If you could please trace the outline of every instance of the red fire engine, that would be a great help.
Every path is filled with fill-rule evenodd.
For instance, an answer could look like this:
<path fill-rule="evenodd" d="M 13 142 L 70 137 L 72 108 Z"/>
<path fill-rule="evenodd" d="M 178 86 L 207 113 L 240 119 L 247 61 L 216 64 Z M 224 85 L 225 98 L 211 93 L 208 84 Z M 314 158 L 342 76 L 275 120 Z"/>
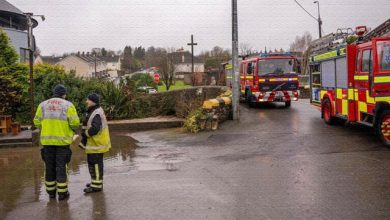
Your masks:
<path fill-rule="evenodd" d="M 298 75 L 295 71 L 298 63 L 295 57 L 289 54 L 261 54 L 258 56 L 242 60 L 240 66 L 240 75 L 241 95 L 246 101 L 251 108 L 255 103 L 268 102 L 284 102 L 286 107 L 290 107 L 291 103 L 291 100 L 297 101 L 299 94 L 299 88 Z"/>
<path fill-rule="evenodd" d="M 316 40 L 312 46 L 314 53 L 310 58 L 311 94 L 311 102 L 321 108 L 322 117 L 327 124 L 333 124 L 336 118 L 340 118 L 345 120 L 349 123 L 357 123 L 373 127 L 385 145 L 390 146 L 390 37 L 374 37 L 382 35 L 385 30 L 389 31 L 389 27 L 390 21 L 367 34 L 363 35 L 366 31 L 365 27 L 361 26 L 356 29 L 355 36 L 347 32 L 339 31 L 335 34 L 328 35 L 321 39 Z M 357 35 L 358 40 L 352 43 L 347 41 Z"/>

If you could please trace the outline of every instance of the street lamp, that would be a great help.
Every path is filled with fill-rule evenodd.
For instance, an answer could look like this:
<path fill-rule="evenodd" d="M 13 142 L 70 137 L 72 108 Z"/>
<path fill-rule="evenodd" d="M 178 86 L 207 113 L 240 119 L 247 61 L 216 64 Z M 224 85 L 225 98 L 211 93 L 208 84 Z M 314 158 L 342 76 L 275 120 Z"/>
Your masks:
<path fill-rule="evenodd" d="M 318 17 L 317 21 L 318 19 L 319 33 L 319 38 L 323 37 L 322 36 L 322 32 L 321 29 L 322 31 L 321 25 L 322 27 L 322 21 L 320 15 L 320 5 L 319 1 L 315 1 L 312 3 L 317 4 L 318 8 Z"/>
<path fill-rule="evenodd" d="M 24 13 L 25 17 L 26 15 L 28 30 L 28 39 L 29 59 L 29 70 L 30 90 L 30 101 L 31 113 L 30 111 L 31 116 L 30 120 L 31 126 L 31 130 L 35 130 L 34 121 L 35 110 L 34 105 L 34 91 L 33 70 L 33 55 L 35 50 L 34 46 L 33 29 L 33 25 L 34 25 L 32 17 L 40 17 L 43 22 L 46 18 L 42 15 L 35 15 L 32 13 Z"/>

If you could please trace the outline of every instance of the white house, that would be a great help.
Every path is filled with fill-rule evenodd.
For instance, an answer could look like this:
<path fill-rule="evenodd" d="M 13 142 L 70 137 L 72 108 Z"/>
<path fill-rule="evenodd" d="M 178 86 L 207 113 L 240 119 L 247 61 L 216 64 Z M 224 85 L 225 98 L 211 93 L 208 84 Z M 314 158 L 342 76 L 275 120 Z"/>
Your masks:
<path fill-rule="evenodd" d="M 121 61 L 120 56 L 114 55 L 105 57 L 100 57 L 98 58 L 105 62 L 106 66 L 107 73 L 110 77 L 114 78 L 118 77 L 119 74 L 118 73 L 121 69 Z"/>
<path fill-rule="evenodd" d="M 186 51 L 180 51 L 176 52 L 170 53 L 170 55 L 173 59 L 175 67 L 175 75 L 176 79 L 179 79 L 184 80 L 185 83 L 190 84 L 191 84 L 193 79 L 192 72 L 192 55 L 190 52 Z M 205 71 L 204 64 L 198 57 L 194 57 L 194 73 L 204 73 Z"/>

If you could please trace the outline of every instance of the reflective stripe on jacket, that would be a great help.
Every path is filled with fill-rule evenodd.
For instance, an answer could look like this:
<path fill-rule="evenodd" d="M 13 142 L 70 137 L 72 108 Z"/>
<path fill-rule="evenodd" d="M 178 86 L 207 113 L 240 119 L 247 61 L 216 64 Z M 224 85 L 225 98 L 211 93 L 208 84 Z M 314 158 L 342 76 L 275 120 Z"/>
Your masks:
<path fill-rule="evenodd" d="M 63 146 L 70 145 L 74 134 L 74 130 L 78 128 L 80 121 L 76 109 L 72 103 L 64 99 L 60 98 L 52 98 L 43 102 L 38 106 L 34 120 L 35 126 L 40 129 L 40 140 L 42 145 L 48 145 Z"/>
<path fill-rule="evenodd" d="M 106 117 L 102 108 L 100 107 L 93 111 L 88 120 L 87 125 L 86 134 L 87 136 L 86 153 L 104 153 L 108 151 L 111 147 L 108 125 Z M 101 125 L 102 123 L 101 129 L 98 134 L 91 136 L 89 136 L 88 131 L 89 128 L 91 128 L 93 119 L 97 115 L 99 115 L 101 119 Z"/>

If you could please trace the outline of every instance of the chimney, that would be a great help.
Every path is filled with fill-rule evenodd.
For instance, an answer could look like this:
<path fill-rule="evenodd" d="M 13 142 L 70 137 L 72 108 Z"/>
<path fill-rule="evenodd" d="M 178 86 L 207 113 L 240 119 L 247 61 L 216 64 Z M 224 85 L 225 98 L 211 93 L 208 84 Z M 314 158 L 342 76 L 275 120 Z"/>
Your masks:
<path fill-rule="evenodd" d="M 82 53 L 82 56 L 86 55 L 85 54 L 84 50 Z"/>
<path fill-rule="evenodd" d="M 80 56 L 80 51 L 79 52 L 78 50 L 77 55 Z"/>

